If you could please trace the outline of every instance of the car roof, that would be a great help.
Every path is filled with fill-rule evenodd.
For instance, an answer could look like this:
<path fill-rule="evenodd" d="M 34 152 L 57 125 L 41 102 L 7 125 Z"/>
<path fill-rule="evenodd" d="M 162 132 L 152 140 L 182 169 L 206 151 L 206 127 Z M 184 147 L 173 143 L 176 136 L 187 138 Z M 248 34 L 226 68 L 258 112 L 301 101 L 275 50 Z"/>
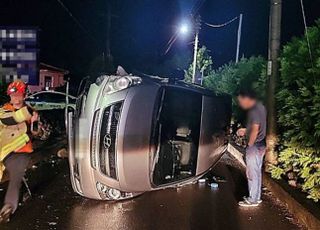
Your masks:
<path fill-rule="evenodd" d="M 127 77 L 138 77 L 142 78 L 144 83 L 151 84 L 155 84 L 166 87 L 174 87 L 182 89 L 186 89 L 186 90 L 205 95 L 209 96 L 213 96 L 230 97 L 230 95 L 223 93 L 218 93 L 204 87 L 200 85 L 188 83 L 182 80 L 171 77 L 166 77 L 151 75 L 143 74 L 139 73 L 141 74 L 133 75 L 127 75 Z M 101 75 L 105 77 L 112 76 L 116 76 L 114 75 Z"/>

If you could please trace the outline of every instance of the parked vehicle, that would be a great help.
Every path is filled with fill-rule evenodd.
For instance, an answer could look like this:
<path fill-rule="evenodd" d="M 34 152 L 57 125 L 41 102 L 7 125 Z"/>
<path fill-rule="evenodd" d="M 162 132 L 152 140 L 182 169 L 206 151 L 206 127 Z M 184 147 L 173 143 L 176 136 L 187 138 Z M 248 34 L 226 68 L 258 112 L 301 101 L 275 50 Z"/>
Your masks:
<path fill-rule="evenodd" d="M 41 91 L 28 96 L 26 99 L 26 103 L 30 106 L 37 110 L 37 111 L 46 110 L 65 109 L 66 103 L 66 94 L 64 93 L 53 91 Z M 69 95 L 69 102 L 68 106 L 71 107 L 75 107 L 75 97 Z"/>
<path fill-rule="evenodd" d="M 117 200 L 130 198 L 142 193 L 149 191 L 178 186 L 190 183 L 198 179 L 211 169 L 224 153 L 226 146 L 231 114 L 231 97 L 224 95 L 217 95 L 201 87 L 179 81 L 173 82 L 160 78 L 129 76 L 102 76 L 85 91 L 80 96 L 77 103 L 76 111 L 68 115 L 69 139 L 69 160 L 72 184 L 74 191 L 81 195 L 89 198 L 107 200 Z"/>

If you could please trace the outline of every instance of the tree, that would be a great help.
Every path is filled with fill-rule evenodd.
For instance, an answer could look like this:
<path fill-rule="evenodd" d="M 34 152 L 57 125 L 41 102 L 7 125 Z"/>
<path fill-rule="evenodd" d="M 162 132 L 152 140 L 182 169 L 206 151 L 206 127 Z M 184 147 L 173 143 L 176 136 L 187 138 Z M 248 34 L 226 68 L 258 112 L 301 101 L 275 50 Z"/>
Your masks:
<path fill-rule="evenodd" d="M 213 62 L 212 58 L 209 53 L 210 51 L 204 46 L 202 46 L 199 50 L 198 48 L 197 57 L 197 61 L 196 66 L 198 71 L 199 70 L 203 77 L 210 75 L 212 72 L 212 66 Z M 185 81 L 188 82 L 192 82 L 192 76 L 193 68 L 193 64 L 191 63 L 188 69 L 188 70 L 185 71 Z"/>
<path fill-rule="evenodd" d="M 213 72 L 208 76 L 204 80 L 204 86 L 218 93 L 225 93 L 230 95 L 235 96 L 236 92 L 241 88 L 252 88 L 257 92 L 260 99 L 264 100 L 265 98 L 266 76 L 265 72 L 266 66 L 266 60 L 262 57 L 252 57 L 248 58 L 242 58 L 238 63 L 232 62 L 222 66 L 217 70 Z M 243 115 L 236 104 L 235 97 L 233 97 L 233 107 L 234 115 L 236 120 L 244 120 Z"/>
<path fill-rule="evenodd" d="M 253 57 L 249 58 L 243 58 L 237 63 L 231 62 L 221 67 L 211 75 L 205 78 L 204 85 L 220 93 L 227 93 L 233 95 L 241 88 L 252 88 L 259 92 L 259 96 L 264 99 L 265 95 L 264 89 L 265 85 L 265 72 L 266 60 L 261 57 Z"/>
<path fill-rule="evenodd" d="M 308 197 L 318 201 L 320 197 L 320 101 L 320 19 L 314 27 L 308 29 L 308 33 L 309 37 L 312 55 L 311 60 L 306 36 L 299 38 L 293 38 L 291 42 L 284 46 L 281 58 L 281 75 L 277 90 L 278 118 L 279 129 L 281 136 L 281 143 L 278 161 L 279 165 L 273 168 L 272 173 L 273 177 L 280 178 L 283 176 L 291 180 L 309 194 Z"/>

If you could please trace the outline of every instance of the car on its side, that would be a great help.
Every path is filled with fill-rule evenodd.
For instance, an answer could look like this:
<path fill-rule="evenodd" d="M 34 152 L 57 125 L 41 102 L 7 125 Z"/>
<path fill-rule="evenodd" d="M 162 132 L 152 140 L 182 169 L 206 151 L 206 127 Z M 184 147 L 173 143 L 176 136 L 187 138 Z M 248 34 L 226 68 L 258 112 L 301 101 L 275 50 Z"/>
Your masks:
<path fill-rule="evenodd" d="M 130 198 L 142 193 L 149 191 L 178 186 L 190 183 L 201 177 L 215 165 L 225 151 L 231 116 L 231 98 L 226 95 L 218 95 L 213 92 L 192 84 L 155 77 L 127 76 L 102 76 L 78 97 L 76 111 L 68 115 L 69 151 L 69 161 L 72 185 L 75 192 L 88 198 L 106 200 L 118 200 Z"/>

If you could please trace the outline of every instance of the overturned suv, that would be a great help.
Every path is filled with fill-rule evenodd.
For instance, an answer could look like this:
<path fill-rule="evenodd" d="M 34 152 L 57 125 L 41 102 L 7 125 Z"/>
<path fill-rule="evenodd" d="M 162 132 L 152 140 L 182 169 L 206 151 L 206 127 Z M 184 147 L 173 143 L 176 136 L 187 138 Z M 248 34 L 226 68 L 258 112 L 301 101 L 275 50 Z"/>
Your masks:
<path fill-rule="evenodd" d="M 69 160 L 73 190 L 81 195 L 89 198 L 107 200 L 118 200 L 130 198 L 147 191 L 179 186 L 193 182 L 210 170 L 223 154 L 226 148 L 228 127 L 230 123 L 231 109 L 231 100 L 229 96 L 215 94 L 201 87 L 179 81 L 171 82 L 167 79 L 152 77 L 129 76 L 102 76 L 85 91 L 78 99 L 76 111 L 68 115 L 69 141 Z"/>

